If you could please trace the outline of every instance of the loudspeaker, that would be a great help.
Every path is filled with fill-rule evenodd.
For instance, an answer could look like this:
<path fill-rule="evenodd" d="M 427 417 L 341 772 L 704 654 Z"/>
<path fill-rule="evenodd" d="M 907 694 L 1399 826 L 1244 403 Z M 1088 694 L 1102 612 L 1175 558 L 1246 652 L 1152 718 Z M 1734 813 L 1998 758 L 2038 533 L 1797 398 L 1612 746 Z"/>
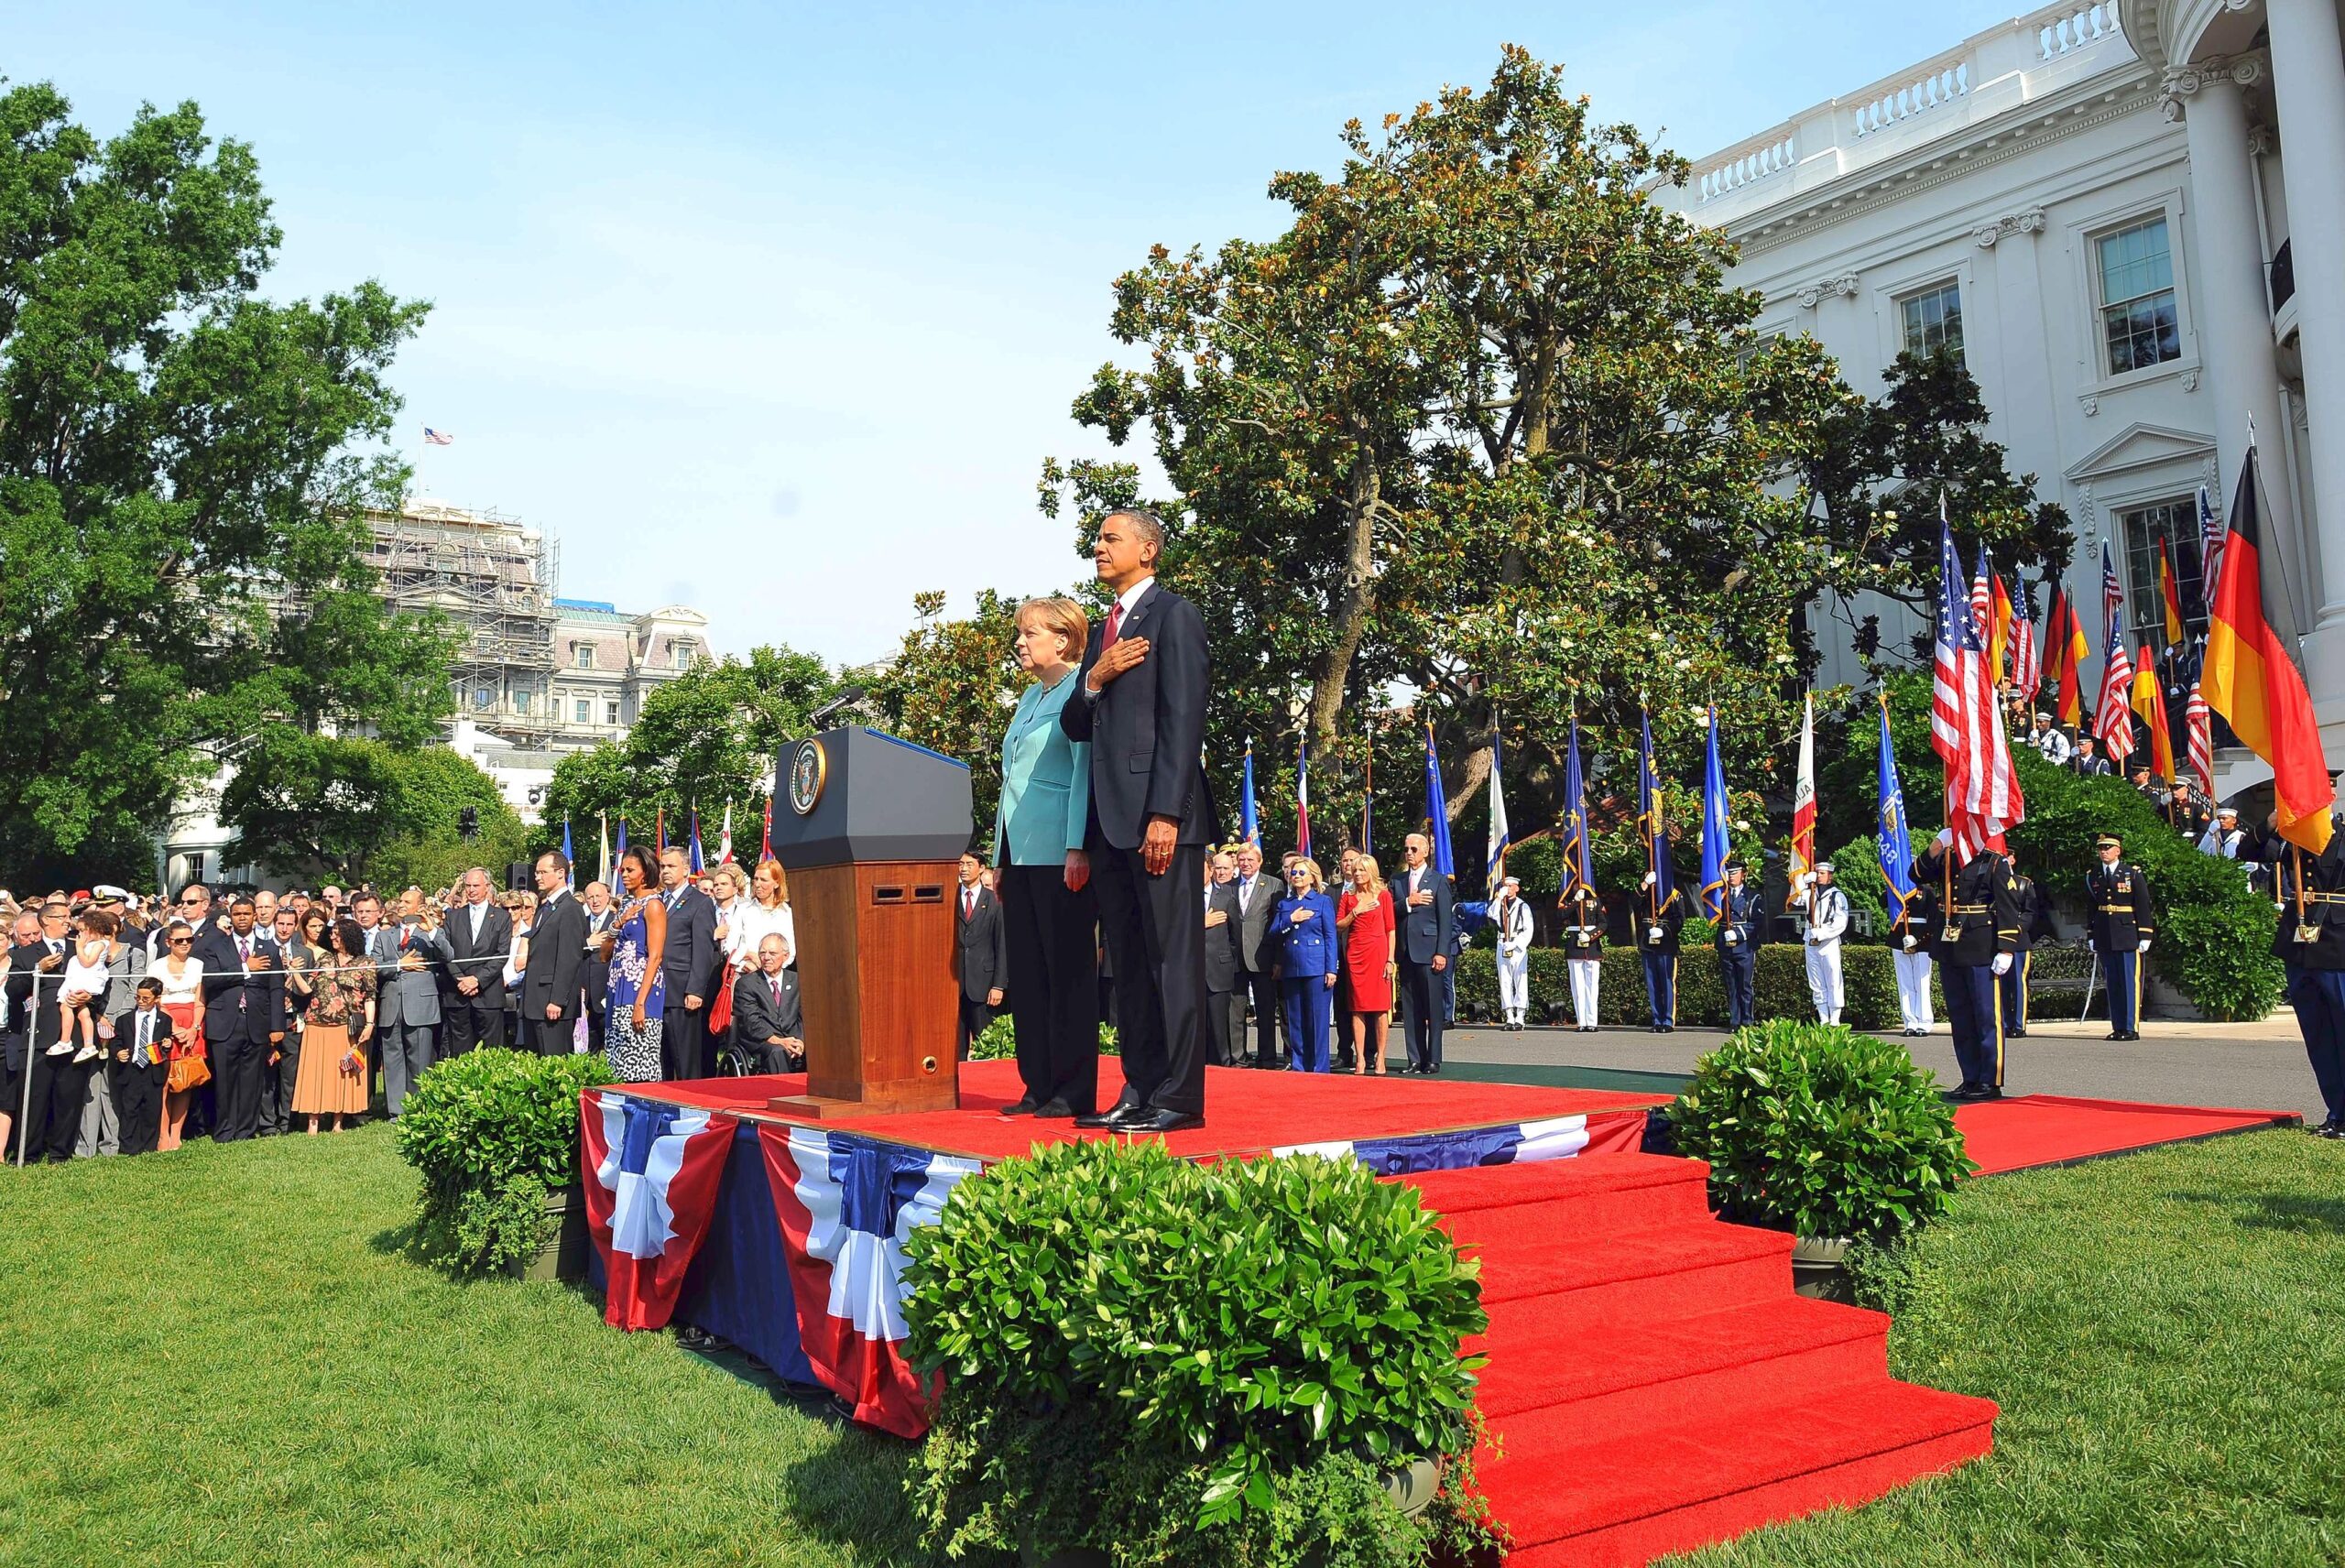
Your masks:
<path fill-rule="evenodd" d="M 507 889 L 514 891 L 530 890 L 533 886 L 533 866 L 531 862 L 524 861 L 508 862 L 507 874 Z"/>

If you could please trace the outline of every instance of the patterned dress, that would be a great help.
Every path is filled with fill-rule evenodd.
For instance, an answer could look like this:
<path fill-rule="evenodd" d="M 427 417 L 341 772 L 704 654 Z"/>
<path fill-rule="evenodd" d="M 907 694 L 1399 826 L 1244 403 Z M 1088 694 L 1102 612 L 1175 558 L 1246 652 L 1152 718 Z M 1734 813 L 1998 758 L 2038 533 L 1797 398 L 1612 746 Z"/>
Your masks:
<path fill-rule="evenodd" d="M 367 1005 L 376 992 L 376 975 L 372 964 L 326 957 L 313 973 L 311 994 L 303 1015 L 305 1022 L 298 1060 L 292 1110 L 302 1115 L 361 1115 L 367 1109 L 371 1075 L 365 1063 L 365 1051 L 357 1051 L 358 1071 L 345 1072 L 344 1062 L 354 1053 L 353 1027 L 365 1025 Z"/>
<path fill-rule="evenodd" d="M 647 897 L 628 905 L 620 918 L 609 968 L 605 1055 L 614 1076 L 623 1083 L 651 1083 L 662 1079 L 660 1040 L 665 991 L 659 955 L 648 953 Z M 633 1008 L 639 994 L 642 997 L 646 1020 L 639 1029 L 633 1023 Z"/>

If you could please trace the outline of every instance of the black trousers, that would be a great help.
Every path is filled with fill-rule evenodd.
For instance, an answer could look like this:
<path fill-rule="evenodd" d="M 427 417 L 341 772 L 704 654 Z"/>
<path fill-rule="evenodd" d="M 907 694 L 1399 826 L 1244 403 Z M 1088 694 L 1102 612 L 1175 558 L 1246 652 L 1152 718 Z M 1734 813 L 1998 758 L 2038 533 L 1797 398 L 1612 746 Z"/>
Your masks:
<path fill-rule="evenodd" d="M 125 1062 L 110 1062 L 107 1070 L 117 1113 L 120 1153 L 126 1155 L 152 1152 L 158 1147 L 162 1104 L 169 1070 L 168 1062 L 158 1062 L 143 1069 Z"/>
<path fill-rule="evenodd" d="M 566 1015 L 557 1020 L 546 1020 L 540 1008 L 539 1017 L 520 1018 L 520 1026 L 524 1036 L 515 1043 L 533 1050 L 540 1056 L 559 1056 L 573 1054 L 576 1021 L 574 1015 Z"/>
<path fill-rule="evenodd" d="M 22 1074 L 10 1074 L 7 1111 L 15 1124 L 9 1154 L 21 1148 L 26 1163 L 37 1161 L 45 1155 L 49 1140 L 53 1083 L 56 1066 L 63 1059 L 46 1056 L 45 1046 L 34 1040 L 20 1047 L 27 1052 Z"/>
<path fill-rule="evenodd" d="M 599 1054 L 605 1051 L 607 1035 L 607 1003 L 592 1007 L 587 1010 L 589 1051 Z"/>
<path fill-rule="evenodd" d="M 35 1159 L 43 1154 L 56 1161 L 71 1160 L 80 1127 L 82 1113 L 88 1097 L 90 1080 L 101 1064 L 97 1059 L 76 1064 L 70 1054 L 48 1059 L 52 1070 L 49 1081 L 49 1107 L 44 1144 L 33 1148 Z"/>
<path fill-rule="evenodd" d="M 662 1018 L 661 1045 L 663 1073 L 670 1080 L 714 1077 L 714 1070 L 709 1049 L 705 1007 L 688 1009 L 671 985 Z"/>
<path fill-rule="evenodd" d="M 1758 953 L 1748 943 L 1739 943 L 1732 946 L 1722 946 L 1718 949 L 1727 994 L 1729 1029 L 1756 1022 L 1755 1007 L 1755 977 Z"/>
<path fill-rule="evenodd" d="M 1236 989 L 1220 991 L 1208 988 L 1206 1003 L 1206 1013 L 1214 1051 L 1213 1061 L 1216 1065 L 1235 1066 L 1244 1063 L 1244 993 Z"/>
<path fill-rule="evenodd" d="M 1127 1102 L 1184 1115 L 1204 1115 L 1204 1075 L 1206 1060 L 1203 910 L 1195 893 L 1202 883 L 1205 845 L 1178 844 L 1163 876 L 1148 875 L 1140 851 L 1111 848 L 1095 832 L 1089 851 L 1104 936 L 1115 977 L 1118 1026 Z"/>
<path fill-rule="evenodd" d="M 1040 1105 L 1059 1099 L 1078 1116 L 1096 1109 L 1099 1058 L 1096 960 L 1097 901 L 1089 885 L 1078 893 L 1065 887 L 1063 865 L 1003 866 L 998 887 L 1006 926 L 1007 999 L 1015 1034 L 1018 1067 L 1026 1095 Z"/>
<path fill-rule="evenodd" d="M 501 1003 L 485 1004 L 480 996 L 467 996 L 451 992 L 442 995 L 442 1052 L 448 1055 L 462 1054 L 480 1045 L 503 1047 L 507 1040 L 506 1013 Z"/>
<path fill-rule="evenodd" d="M 962 991 L 956 996 L 957 1007 L 955 1049 L 958 1059 L 967 1060 L 971 1043 L 992 1023 L 998 1013 L 982 997 L 972 999 Z"/>
<path fill-rule="evenodd" d="M 1268 972 L 1240 971 L 1236 999 L 1241 1007 L 1249 1001 L 1255 1020 L 1253 1065 L 1260 1068 L 1283 1068 L 1286 1054 L 1279 1040 L 1283 1016 L 1283 1007 L 1276 977 Z M 1245 1060 L 1245 1039 L 1242 1023 L 1234 1035 L 1238 1061 Z"/>
<path fill-rule="evenodd" d="M 280 1044 L 274 1048 L 282 1054 L 274 1070 L 264 1073 L 259 1121 L 263 1128 L 278 1134 L 289 1130 L 291 1100 L 298 1077 L 300 1035 L 299 1030 L 289 1029 Z"/>
<path fill-rule="evenodd" d="M 1442 1040 L 1446 1009 L 1441 973 L 1433 969 L 1429 964 L 1415 964 L 1403 953 L 1398 963 L 1402 983 L 1402 1012 L 1411 1066 L 1418 1068 L 1438 1067 L 1442 1061 Z"/>
<path fill-rule="evenodd" d="M 214 1141 L 240 1141 L 256 1137 L 259 1121 L 262 1079 L 267 1070 L 267 1042 L 235 1038 L 207 1043 L 215 1085 L 215 1121 L 211 1134 Z"/>

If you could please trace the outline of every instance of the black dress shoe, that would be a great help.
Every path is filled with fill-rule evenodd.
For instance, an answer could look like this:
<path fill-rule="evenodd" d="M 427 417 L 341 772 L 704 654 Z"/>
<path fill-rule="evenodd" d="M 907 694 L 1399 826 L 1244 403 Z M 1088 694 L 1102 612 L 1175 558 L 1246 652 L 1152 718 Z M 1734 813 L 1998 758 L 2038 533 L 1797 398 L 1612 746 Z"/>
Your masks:
<path fill-rule="evenodd" d="M 1022 1097 L 1016 1102 L 1003 1108 L 1000 1114 L 1006 1116 L 1029 1116 L 1036 1113 L 1038 1105 L 1030 1094 Z"/>
<path fill-rule="evenodd" d="M 1437 1062 L 1428 1063 L 1424 1070 L 1426 1075 L 1439 1075 L 1441 1072 L 1441 1064 Z"/>
<path fill-rule="evenodd" d="M 1990 1102 L 2001 1100 L 2004 1096 L 2003 1089 L 1994 1085 L 1981 1085 L 1974 1098 L 1980 1102 Z"/>
<path fill-rule="evenodd" d="M 1036 1119 L 1067 1119 L 1075 1117 L 1077 1114 L 1062 1099 L 1054 1097 L 1036 1107 L 1032 1113 Z"/>
<path fill-rule="evenodd" d="M 1141 1112 L 1144 1108 L 1134 1103 L 1121 1101 L 1103 1112 L 1096 1112 L 1074 1117 L 1074 1125 L 1079 1128 L 1121 1130 L 1124 1117 Z"/>
<path fill-rule="evenodd" d="M 1178 1130 L 1204 1127 L 1204 1116 L 1161 1109 L 1143 1109 L 1117 1124 L 1118 1130 L 1133 1134 L 1169 1134 Z"/>

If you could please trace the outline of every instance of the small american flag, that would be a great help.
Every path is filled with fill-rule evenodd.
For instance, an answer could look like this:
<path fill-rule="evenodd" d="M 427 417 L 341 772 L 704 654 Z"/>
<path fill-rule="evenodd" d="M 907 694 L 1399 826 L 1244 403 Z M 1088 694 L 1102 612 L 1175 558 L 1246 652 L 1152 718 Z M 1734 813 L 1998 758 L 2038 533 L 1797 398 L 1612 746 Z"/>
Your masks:
<path fill-rule="evenodd" d="M 2202 485 L 2198 491 L 2198 517 L 2201 568 L 2200 603 L 2210 611 L 2215 603 L 2220 561 L 2228 529 L 2225 524 L 2215 517 L 2208 487 Z"/>
<path fill-rule="evenodd" d="M 2034 624 L 2034 593 L 2030 586 L 2023 582 L 2020 586 L 2020 598 L 2012 629 L 2012 683 L 2015 693 L 2023 701 L 2033 702 L 2041 685 L 2041 657 Z"/>
<path fill-rule="evenodd" d="M 2214 792 L 2212 771 L 2211 719 L 2210 710 L 2202 694 L 2198 680 L 2193 679 L 2186 706 L 2187 762 L 2203 794 L 2212 799 Z"/>
<path fill-rule="evenodd" d="M 2105 539 L 2102 547 L 2105 633 L 2104 671 L 2096 710 L 2094 730 L 2111 761 L 2121 761 L 2135 748 L 2129 702 L 2134 670 L 2124 643 L 2122 625 L 2123 591 L 2116 573 L 2110 545 Z"/>
<path fill-rule="evenodd" d="M 436 430 L 431 427 L 424 427 L 423 433 L 426 443 L 431 445 L 442 446 L 453 444 L 453 434 Z"/>
<path fill-rule="evenodd" d="M 1931 742 L 1946 764 L 1946 811 L 1958 861 L 1967 861 L 1985 848 L 2002 849 L 2004 829 L 2023 820 L 2025 804 L 2012 765 L 1980 622 L 1966 593 L 1961 563 L 1953 542 L 1941 495 L 1941 578 L 1934 664 Z"/>

